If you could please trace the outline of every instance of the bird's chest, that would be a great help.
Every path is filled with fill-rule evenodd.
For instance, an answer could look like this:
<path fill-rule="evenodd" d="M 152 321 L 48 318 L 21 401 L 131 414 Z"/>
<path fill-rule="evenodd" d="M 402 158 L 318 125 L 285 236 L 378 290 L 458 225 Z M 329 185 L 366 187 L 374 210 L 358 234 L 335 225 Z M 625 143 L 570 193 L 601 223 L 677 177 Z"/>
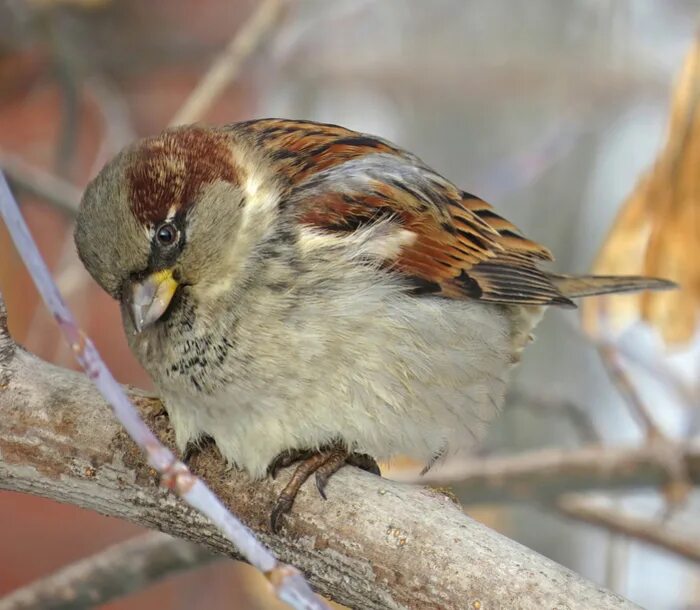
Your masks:
<path fill-rule="evenodd" d="M 245 410 L 279 402 L 290 406 L 315 401 L 334 407 L 340 401 L 409 400 L 418 395 L 429 401 L 428 393 L 442 386 L 463 386 L 498 373 L 520 347 L 512 322 L 499 308 L 470 304 L 412 299 L 371 304 L 349 300 L 335 308 L 321 308 L 311 303 L 285 308 L 267 294 L 257 300 L 258 307 L 238 316 L 225 312 L 218 315 L 193 315 L 191 310 L 184 309 L 172 317 L 155 332 L 131 337 L 132 348 L 164 394 L 182 396 L 201 404 L 211 404 L 222 394 Z"/>
<path fill-rule="evenodd" d="M 136 335 L 128 335 L 130 346 L 141 363 L 162 391 L 167 394 L 177 392 L 187 396 L 208 395 L 231 383 L 235 376 L 235 369 L 231 361 L 235 345 L 235 338 L 226 324 L 219 320 L 201 319 L 189 309 L 178 312 L 152 331 Z"/>
<path fill-rule="evenodd" d="M 204 433 L 213 437 L 225 457 L 258 477 L 276 453 L 294 446 L 319 446 L 337 437 L 377 457 L 404 452 L 426 459 L 444 446 L 479 437 L 496 412 L 504 391 L 503 375 L 513 360 L 514 319 L 500 307 L 381 294 L 375 297 L 371 288 L 360 295 L 348 292 L 342 300 L 295 299 L 293 305 L 267 292 L 257 295 L 241 316 L 192 316 L 169 320 L 161 335 L 137 337 L 131 345 L 164 397 L 180 446 Z"/>

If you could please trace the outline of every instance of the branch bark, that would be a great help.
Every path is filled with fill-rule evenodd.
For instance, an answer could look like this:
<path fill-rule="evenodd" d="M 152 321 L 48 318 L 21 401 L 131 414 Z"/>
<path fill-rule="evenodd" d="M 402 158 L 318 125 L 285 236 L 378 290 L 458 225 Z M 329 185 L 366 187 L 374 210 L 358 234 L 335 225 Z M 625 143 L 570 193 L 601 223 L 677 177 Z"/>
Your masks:
<path fill-rule="evenodd" d="M 25 587 L 14 591 L 0 600 L 0 610 L 74 610 L 82 608 L 92 608 L 139 590 L 180 571 L 202 566 L 217 558 L 208 549 L 156 532 L 150 532 L 108 548 L 97 554 L 83 559 Z"/>
<path fill-rule="evenodd" d="M 255 531 L 280 559 L 300 567 L 318 591 L 353 608 L 461 609 L 471 607 L 566 607 L 570 609 L 630 609 L 635 605 L 588 582 L 580 576 L 471 520 L 451 500 L 436 492 L 378 478 L 351 468 L 342 469 L 329 483 L 327 502 L 320 499 L 313 486 L 303 488 L 281 536 L 270 535 L 267 523 L 271 502 L 286 480 L 251 482 L 244 473 L 228 470 L 213 446 L 192 457 L 193 470 L 205 478 L 221 499 Z M 0 488 L 39 495 L 118 517 L 203 545 L 216 552 L 239 558 L 234 548 L 210 522 L 157 484 L 158 475 L 145 464 L 140 450 L 128 437 L 99 394 L 84 376 L 50 365 L 12 344 L 5 326 L 0 326 Z M 128 391 L 146 421 L 166 443 L 173 440 L 160 401 L 133 389 Z"/>
<path fill-rule="evenodd" d="M 76 359 L 122 425 L 129 438 L 136 442 L 147 457 L 147 464 L 161 475 L 160 480 L 163 485 L 175 492 L 191 507 L 199 511 L 231 541 L 247 560 L 261 571 L 280 600 L 299 610 L 328 610 L 327 604 L 314 594 L 306 582 L 294 567 L 279 562 L 239 519 L 230 512 L 206 484 L 199 478 L 160 441 L 142 419 L 123 388 L 115 379 L 102 360 L 92 341 L 79 329 L 72 314 L 65 304 L 33 239 L 2 173 L 0 171 L 0 213 L 18 250 L 42 298 L 57 322 Z"/>

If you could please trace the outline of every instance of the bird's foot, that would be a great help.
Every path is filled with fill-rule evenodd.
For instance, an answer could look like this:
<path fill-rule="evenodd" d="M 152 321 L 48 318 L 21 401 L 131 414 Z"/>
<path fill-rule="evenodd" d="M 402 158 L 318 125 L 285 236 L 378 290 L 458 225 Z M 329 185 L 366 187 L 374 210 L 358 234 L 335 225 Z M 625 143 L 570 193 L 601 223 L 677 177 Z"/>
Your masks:
<path fill-rule="evenodd" d="M 276 533 L 279 529 L 280 519 L 282 515 L 290 511 L 301 486 L 311 475 L 315 473 L 316 486 L 322 498 L 326 499 L 325 488 L 330 477 L 346 464 L 354 466 L 377 475 L 381 474 L 376 462 L 370 455 L 350 452 L 341 443 L 336 443 L 315 451 L 307 450 L 289 450 L 281 453 L 273 460 L 268 468 L 269 475 L 274 478 L 280 469 L 291 465 L 296 462 L 300 462 L 289 481 L 277 498 L 273 507 L 270 517 L 271 530 Z"/>

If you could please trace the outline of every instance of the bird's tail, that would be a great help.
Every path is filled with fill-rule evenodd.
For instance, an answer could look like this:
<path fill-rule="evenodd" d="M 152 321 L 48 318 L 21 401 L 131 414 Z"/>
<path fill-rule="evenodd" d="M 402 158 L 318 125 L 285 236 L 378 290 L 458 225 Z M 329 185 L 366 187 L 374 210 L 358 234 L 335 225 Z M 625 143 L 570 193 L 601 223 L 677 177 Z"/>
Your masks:
<path fill-rule="evenodd" d="M 616 293 L 634 292 L 645 290 L 667 290 L 679 287 L 674 282 L 662 279 L 639 276 L 604 276 L 592 275 L 574 276 L 554 274 L 549 274 L 549 278 L 562 295 L 569 298 L 574 298 Z"/>

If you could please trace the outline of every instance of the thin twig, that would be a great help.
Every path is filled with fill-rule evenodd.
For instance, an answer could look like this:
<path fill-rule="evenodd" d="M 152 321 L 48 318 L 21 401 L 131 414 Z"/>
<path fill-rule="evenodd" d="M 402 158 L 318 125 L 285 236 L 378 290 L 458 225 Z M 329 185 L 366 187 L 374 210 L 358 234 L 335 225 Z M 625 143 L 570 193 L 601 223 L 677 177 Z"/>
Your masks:
<path fill-rule="evenodd" d="M 0 610 L 27 610 L 40 608 L 44 610 L 75 610 L 94 607 L 111 601 L 147 587 L 178 572 L 199 567 L 220 558 L 205 547 L 157 532 L 150 532 L 105 549 L 94 555 L 67 566 L 48 576 L 19 589 L 0 599 Z"/>
<path fill-rule="evenodd" d="M 126 146 L 136 139 L 136 131 L 132 123 L 128 104 L 120 90 L 106 78 L 99 76 L 89 80 L 86 89 L 88 94 L 92 97 L 101 116 L 102 132 L 100 144 L 92 161 L 89 176 L 94 176 L 110 158 Z"/>
<path fill-rule="evenodd" d="M 598 302 L 598 315 L 600 323 L 601 332 L 596 345 L 602 361 L 610 377 L 628 406 L 629 410 L 637 419 L 644 429 L 649 444 L 656 445 L 666 450 L 661 452 L 665 457 L 665 462 L 670 478 L 663 489 L 667 502 L 668 509 L 672 510 L 685 501 L 691 488 L 691 482 L 687 467 L 680 454 L 676 451 L 667 451 L 673 444 L 665 433 L 657 424 L 645 402 L 624 367 L 619 351 L 611 338 L 612 334 L 607 314 L 607 297 L 601 297 Z"/>
<path fill-rule="evenodd" d="M 0 168 L 5 172 L 7 176 L 18 188 L 47 201 L 63 212 L 72 217 L 77 213 L 81 196 L 81 191 L 68 182 L 44 170 L 35 167 L 27 163 L 17 156 L 0 150 Z"/>
<path fill-rule="evenodd" d="M 669 367 L 668 363 L 664 362 L 660 353 L 656 349 L 656 354 L 649 358 L 644 357 L 640 352 L 630 348 L 626 342 L 614 342 L 615 348 L 622 361 L 628 362 L 641 368 L 643 372 L 654 378 L 668 390 L 675 393 L 686 409 L 690 411 L 698 408 L 698 398 L 693 392 L 692 388 L 686 385 L 682 379 Z M 579 337 L 585 340 L 598 349 L 603 342 L 597 334 L 590 333 L 583 329 L 577 317 L 567 315 L 559 310 L 560 320 Z M 611 334 L 608 330 L 608 341 L 612 341 Z M 645 325 L 644 321 L 640 323 L 641 327 Z M 603 299 L 606 297 L 597 297 Z"/>
<path fill-rule="evenodd" d="M 623 361 L 628 362 L 641 368 L 643 372 L 647 373 L 663 385 L 665 390 L 675 394 L 686 410 L 691 411 L 700 408 L 700 402 L 690 386 L 682 378 L 663 358 L 663 354 L 657 350 L 647 358 L 645 354 L 628 346 L 623 342 L 617 342 L 615 346 Z"/>
<path fill-rule="evenodd" d="M 237 547 L 250 563 L 263 572 L 281 600 L 298 609 L 329 608 L 311 590 L 299 572 L 293 567 L 280 563 L 235 516 L 231 514 L 211 490 L 165 447 L 145 424 L 121 387 L 116 381 L 100 357 L 91 340 L 80 330 L 58 291 L 21 215 L 4 176 L 0 172 L 0 211 L 18 251 L 29 271 L 40 294 L 57 321 L 77 360 L 108 403 L 133 440 L 142 448 L 151 466 L 161 474 L 161 483 L 178 494 L 190 505 L 207 516 Z"/>
<path fill-rule="evenodd" d="M 89 176 L 94 176 L 110 158 L 129 143 L 135 139 L 136 133 L 130 118 L 128 106 L 121 93 L 112 83 L 101 77 L 92 77 L 87 84 L 86 91 L 92 98 L 101 117 L 102 129 L 99 146 L 92 161 Z M 54 266 L 55 281 L 66 302 L 74 309 L 78 307 L 78 316 L 87 304 L 85 299 L 73 300 L 74 294 L 83 292 L 89 284 L 90 278 L 85 272 L 77 256 L 73 240 L 68 239 L 63 242 L 61 252 L 57 258 L 58 264 Z M 41 320 L 41 307 L 35 307 L 26 340 L 28 346 L 36 345 L 45 333 Z M 66 363 L 70 361 L 71 355 L 65 343 L 57 342 L 53 346 L 50 357 L 52 362 Z"/>
<path fill-rule="evenodd" d="M 629 538 L 642 541 L 667 550 L 692 561 L 700 563 L 700 537 L 689 535 L 688 531 L 679 531 L 666 526 L 658 520 L 640 517 L 598 505 L 598 503 L 576 495 L 562 497 L 556 504 L 556 509 L 567 517 L 606 529 Z"/>
<path fill-rule="evenodd" d="M 620 393 L 632 414 L 644 430 L 647 439 L 664 439 L 666 435 L 659 428 L 641 396 L 629 377 L 622 364 L 618 350 L 612 342 L 601 339 L 597 346 L 601 359 L 610 378 Z"/>
<path fill-rule="evenodd" d="M 286 4 L 285 0 L 263 0 L 253 15 L 239 29 L 222 52 L 215 60 L 207 72 L 189 96 L 170 122 L 171 126 L 193 123 L 201 120 L 227 86 L 238 77 L 245 62 L 263 45 L 282 17 Z"/>
<path fill-rule="evenodd" d="M 638 391 L 623 367 L 619 351 L 612 339 L 607 308 L 608 301 L 607 297 L 603 296 L 597 299 L 597 312 L 599 323 L 599 335 L 595 337 L 594 344 L 598 351 L 604 366 L 612 382 L 617 388 L 632 414 L 644 430 L 647 438 L 651 440 L 665 439 L 666 435 L 659 428 Z"/>

